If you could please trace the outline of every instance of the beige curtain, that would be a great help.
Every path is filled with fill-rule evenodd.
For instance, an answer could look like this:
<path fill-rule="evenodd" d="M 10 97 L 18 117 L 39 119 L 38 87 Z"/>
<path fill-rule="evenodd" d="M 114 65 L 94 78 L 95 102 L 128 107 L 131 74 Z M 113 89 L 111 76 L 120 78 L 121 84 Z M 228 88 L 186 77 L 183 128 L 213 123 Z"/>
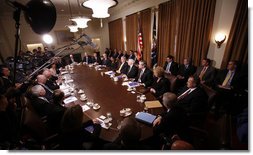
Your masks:
<path fill-rule="evenodd" d="M 140 15 L 141 25 L 142 32 L 143 44 L 143 60 L 145 60 L 150 68 L 151 62 L 151 9 L 147 9 L 142 11 L 141 11 Z"/>
<path fill-rule="evenodd" d="M 139 14 L 136 13 L 126 16 L 126 40 L 127 40 L 126 44 L 126 48 L 128 51 L 131 50 L 137 50 L 137 40 L 138 24 L 138 15 Z"/>
<path fill-rule="evenodd" d="M 244 64 L 244 65 L 248 64 L 248 7 L 247 0 L 239 0 L 237 6 L 235 14 L 230 32 L 226 47 L 224 56 L 222 62 L 221 68 L 226 68 L 227 64 L 230 60 L 236 60 L 240 63 L 238 64 Z"/>
<path fill-rule="evenodd" d="M 163 65 L 168 54 L 175 56 L 175 61 L 182 63 L 183 59 L 187 57 L 192 58 L 194 65 L 200 65 L 201 59 L 207 56 L 207 54 L 209 47 L 212 30 L 215 8 L 216 0 L 173 0 L 159 5 L 159 14 L 158 45 L 158 64 Z"/>
<path fill-rule="evenodd" d="M 123 31 L 123 25 L 121 17 L 120 19 L 115 20 L 111 22 L 109 22 L 109 31 L 110 47 L 112 49 L 116 49 L 120 50 L 124 49 Z"/>

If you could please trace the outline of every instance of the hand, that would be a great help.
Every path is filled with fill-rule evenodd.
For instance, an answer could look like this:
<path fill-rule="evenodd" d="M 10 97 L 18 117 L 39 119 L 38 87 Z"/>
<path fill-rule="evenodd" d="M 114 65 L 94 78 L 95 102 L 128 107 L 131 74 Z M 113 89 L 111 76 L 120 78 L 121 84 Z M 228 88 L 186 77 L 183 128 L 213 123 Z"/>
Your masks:
<path fill-rule="evenodd" d="M 152 88 L 151 87 L 150 92 L 155 93 L 156 93 L 156 90 Z"/>
<path fill-rule="evenodd" d="M 153 127 L 154 127 L 160 124 L 162 119 L 162 117 L 160 115 L 159 117 L 155 119 L 153 123 Z"/>
<path fill-rule="evenodd" d="M 100 122 L 96 119 L 94 119 L 92 120 L 94 124 L 100 124 Z"/>
<path fill-rule="evenodd" d="M 15 87 L 17 88 L 19 88 L 23 85 L 19 83 L 15 83 Z"/>

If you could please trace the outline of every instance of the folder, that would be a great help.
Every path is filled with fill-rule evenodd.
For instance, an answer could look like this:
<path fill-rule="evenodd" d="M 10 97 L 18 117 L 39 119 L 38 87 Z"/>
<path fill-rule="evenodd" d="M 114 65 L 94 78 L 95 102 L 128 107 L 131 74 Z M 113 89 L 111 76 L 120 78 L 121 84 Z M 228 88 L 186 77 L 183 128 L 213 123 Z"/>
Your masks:
<path fill-rule="evenodd" d="M 153 100 L 155 101 L 147 101 L 146 100 L 145 105 L 148 109 L 153 108 L 162 108 L 163 107 L 161 103 L 157 100 Z"/>
<path fill-rule="evenodd" d="M 143 112 L 138 112 L 138 114 L 137 112 L 135 116 L 136 120 L 137 120 L 143 123 L 151 126 L 153 123 L 153 122 L 156 118 L 156 116 L 149 113 Z"/>

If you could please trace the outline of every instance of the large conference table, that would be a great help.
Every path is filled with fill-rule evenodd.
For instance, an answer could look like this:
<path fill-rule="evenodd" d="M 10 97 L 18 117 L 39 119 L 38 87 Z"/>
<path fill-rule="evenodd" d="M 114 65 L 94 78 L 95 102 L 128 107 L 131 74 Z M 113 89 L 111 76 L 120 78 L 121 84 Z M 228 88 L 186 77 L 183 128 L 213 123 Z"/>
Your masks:
<path fill-rule="evenodd" d="M 102 115 L 106 116 L 106 113 L 109 112 L 112 114 L 112 126 L 108 129 L 102 128 L 100 138 L 111 142 L 115 140 L 119 134 L 118 123 L 124 119 L 124 117 L 120 116 L 120 110 L 124 108 L 131 108 L 132 113 L 129 117 L 135 117 L 136 113 L 144 110 L 144 103 L 137 102 L 137 97 L 138 93 L 135 93 L 127 91 L 127 87 L 122 85 L 123 80 L 115 81 L 107 75 L 102 75 L 101 72 L 108 71 L 105 69 L 101 70 L 97 70 L 93 67 L 86 65 L 80 64 L 82 65 L 75 65 L 72 74 L 70 74 L 74 82 L 76 90 L 82 89 L 89 100 L 93 100 L 94 103 L 97 103 L 102 107 L 98 110 L 90 109 L 84 112 L 84 119 L 93 119 L 97 118 Z M 145 139 L 153 135 L 152 129 L 153 128 L 142 123 L 138 123 L 140 124 L 142 130 L 142 134 L 141 139 Z M 87 101 L 80 101 L 80 95 L 75 91 L 75 95 L 78 100 L 73 103 L 67 105 L 70 106 L 77 104 L 84 105 Z M 151 93 L 146 93 L 147 101 L 155 100 L 155 97 Z M 140 89 L 141 86 L 136 89 Z"/>

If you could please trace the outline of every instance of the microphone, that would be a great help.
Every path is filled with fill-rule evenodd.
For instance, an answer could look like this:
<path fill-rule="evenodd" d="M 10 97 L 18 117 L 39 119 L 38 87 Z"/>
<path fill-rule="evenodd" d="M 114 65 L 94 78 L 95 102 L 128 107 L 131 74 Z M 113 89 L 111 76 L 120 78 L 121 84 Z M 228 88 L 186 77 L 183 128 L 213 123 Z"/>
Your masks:
<path fill-rule="evenodd" d="M 89 45 L 94 48 L 98 47 L 97 46 L 97 45 L 93 43 L 91 38 L 87 35 L 85 33 L 81 35 L 80 36 L 80 37 L 85 39 L 85 41 L 84 42 L 88 44 L 86 45 Z"/>
<path fill-rule="evenodd" d="M 25 5 L 24 5 L 20 3 L 13 0 L 8 0 L 9 4 L 10 2 L 14 7 L 19 8 L 22 10 L 25 10 L 26 12 L 27 8 Z"/>

